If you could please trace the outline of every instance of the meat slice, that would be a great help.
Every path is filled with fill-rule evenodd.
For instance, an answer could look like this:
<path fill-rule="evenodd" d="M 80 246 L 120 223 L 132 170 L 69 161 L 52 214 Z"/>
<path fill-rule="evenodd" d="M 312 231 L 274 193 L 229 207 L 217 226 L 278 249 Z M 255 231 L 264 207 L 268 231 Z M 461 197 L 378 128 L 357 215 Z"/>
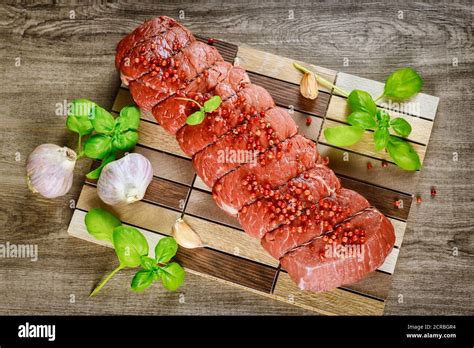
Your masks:
<path fill-rule="evenodd" d="M 138 79 L 151 71 L 155 71 L 156 75 L 161 74 L 167 70 L 171 64 L 172 60 L 171 58 L 195 40 L 193 36 L 188 30 L 181 26 L 175 26 L 159 36 L 152 37 L 138 44 L 130 50 L 130 52 L 125 56 L 120 64 L 120 69 L 123 82 L 126 84 L 130 81 Z"/>
<path fill-rule="evenodd" d="M 264 196 L 250 205 L 243 208 L 240 212 L 238 217 L 239 221 L 246 233 L 254 237 L 261 239 L 267 232 L 271 231 L 284 224 L 291 224 L 288 226 L 294 226 L 298 225 L 301 219 L 313 223 L 312 219 L 316 209 L 318 201 L 323 198 L 334 193 L 340 187 L 340 183 L 334 172 L 327 167 L 318 163 L 315 167 L 307 171 L 292 179 L 285 185 L 276 190 L 270 190 L 264 191 Z"/>
<path fill-rule="evenodd" d="M 214 95 L 219 95 L 223 101 L 228 99 L 251 82 L 245 70 L 240 67 L 235 67 L 226 62 L 219 62 L 206 71 L 202 76 L 194 80 L 183 90 L 178 91 L 175 95 L 158 104 L 153 109 L 153 114 L 155 118 L 163 127 L 168 133 L 175 134 L 182 127 L 186 124 L 186 118 L 191 114 L 200 108 L 193 102 L 180 99 L 181 98 L 188 98 L 193 99 L 202 104 L 208 99 Z"/>
<path fill-rule="evenodd" d="M 115 64 L 117 69 L 120 69 L 120 64 L 125 56 L 138 44 L 142 42 L 151 37 L 158 36 L 165 32 L 174 27 L 183 27 L 173 19 L 169 17 L 164 16 L 160 16 L 147 21 L 138 27 L 132 32 L 123 38 L 118 44 L 116 50 Z"/>
<path fill-rule="evenodd" d="M 278 143 L 296 134 L 297 130 L 297 126 L 286 110 L 279 108 L 273 108 L 264 113 L 252 118 L 247 122 L 238 126 L 223 136 L 215 143 L 211 145 L 194 155 L 193 160 L 193 164 L 197 173 L 207 186 L 213 187 L 215 182 L 224 175 L 245 163 L 255 163 L 258 159 L 258 154 L 263 153 L 268 147 Z"/>
<path fill-rule="evenodd" d="M 240 124 L 261 112 L 276 106 L 270 94 L 264 88 L 257 85 L 252 84 L 245 88 L 235 96 L 222 103 L 220 108 L 215 112 L 207 117 L 201 124 L 192 126 L 185 126 L 178 131 L 176 136 L 179 144 L 184 153 L 191 156 L 213 143 L 221 136 Z"/>
<path fill-rule="evenodd" d="M 310 212 L 305 211 L 306 218 L 295 219 L 291 224 L 284 225 L 264 235 L 261 241 L 262 247 L 266 250 L 274 257 L 278 259 L 282 257 L 286 252 L 319 236 L 328 231 L 332 230 L 335 225 L 370 206 L 369 202 L 362 196 L 356 192 L 347 189 L 341 188 L 331 195 L 327 197 L 318 199 L 318 203 L 310 205 Z"/>
<path fill-rule="evenodd" d="M 130 81 L 129 84 L 130 91 L 137 105 L 150 106 L 149 102 L 145 102 L 143 98 L 150 100 L 155 99 L 154 106 L 171 95 L 175 94 L 179 89 L 185 88 L 187 84 L 210 67 L 223 59 L 215 48 L 201 42 L 195 41 L 172 58 L 166 61 L 166 69 L 162 69 L 162 67 L 158 67 L 153 71 L 141 77 L 137 80 Z"/>
<path fill-rule="evenodd" d="M 281 265 L 287 271 L 291 278 L 301 289 L 319 292 L 329 290 L 342 285 L 356 282 L 382 265 L 385 259 L 392 249 L 395 241 L 394 229 L 389 220 L 375 208 L 371 208 L 351 218 L 348 222 L 344 223 L 342 231 L 329 234 L 319 238 L 290 252 L 281 259 Z M 331 236 L 335 234 L 335 239 Z"/>
<path fill-rule="evenodd" d="M 243 206 L 252 202 L 264 195 L 264 189 L 275 189 L 284 184 L 290 179 L 315 166 L 319 156 L 314 143 L 300 134 L 295 136 L 267 150 L 263 155 L 265 158 L 264 162 L 258 161 L 256 164 L 250 163 L 244 165 L 220 179 L 213 187 L 213 196 L 218 206 L 230 215 L 236 216 Z"/>

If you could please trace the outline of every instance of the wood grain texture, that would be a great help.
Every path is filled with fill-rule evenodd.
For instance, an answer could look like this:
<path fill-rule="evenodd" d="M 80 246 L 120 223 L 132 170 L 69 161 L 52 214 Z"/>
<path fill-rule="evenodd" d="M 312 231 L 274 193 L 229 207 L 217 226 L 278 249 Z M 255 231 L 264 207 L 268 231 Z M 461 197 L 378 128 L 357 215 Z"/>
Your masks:
<path fill-rule="evenodd" d="M 239 47 L 235 63 L 243 67 L 248 71 L 267 76 L 295 84 L 299 84 L 303 75 L 301 72 L 294 68 L 293 64 L 295 60 L 288 58 L 279 56 L 243 45 Z M 336 76 L 336 71 L 310 64 L 306 64 L 302 62 L 298 62 L 327 80 L 334 84 Z M 332 91 L 324 86 L 318 86 L 321 91 L 330 92 Z"/>
<path fill-rule="evenodd" d="M 78 198 L 90 161 L 78 161 L 73 187 L 67 195 L 55 200 L 46 200 L 28 192 L 24 180 L 24 166 L 27 155 L 39 144 L 47 142 L 75 147 L 76 138 L 64 128 L 65 117 L 56 115 L 56 104 L 79 97 L 90 98 L 107 109 L 111 108 L 120 82 L 113 64 L 115 46 L 122 37 L 153 15 L 169 15 L 178 19 L 180 9 L 185 11 L 185 18 L 181 21 L 194 32 L 321 66 L 382 82 L 388 73 L 402 66 L 413 66 L 425 80 L 423 91 L 441 98 L 419 183 L 412 192 L 422 196 L 423 204 L 412 206 L 389 297 L 384 314 L 472 314 L 474 310 L 472 295 L 474 202 L 472 153 L 474 149 L 471 127 L 465 126 L 473 105 L 474 55 L 472 51 L 472 4 L 468 1 L 429 3 L 406 1 L 389 3 L 335 2 L 227 2 L 214 0 L 197 5 L 192 2 L 150 4 L 123 2 L 90 5 L 16 4 L 0 4 L 2 40 L 0 70 L 6 88 L 1 90 L 0 171 L 0 204 L 1 239 L 9 242 L 38 244 L 40 256 L 38 262 L 14 259 L 1 259 L 0 310 L 1 314 L 227 314 L 232 315 L 253 314 L 306 315 L 312 312 L 189 273 L 184 287 L 178 293 L 170 293 L 157 286 L 139 295 L 127 290 L 134 272 L 124 271 L 108 284 L 101 296 L 92 300 L 88 298 L 89 291 L 117 264 L 113 251 L 68 236 L 65 231 L 72 215 L 69 203 Z M 430 186 L 436 186 L 438 193 L 434 199 L 429 196 Z M 69 19 L 69 10 L 76 11 L 76 20 Z M 21 57 L 21 67 L 14 66 L 16 57 Z M 75 294 L 76 304 L 69 303 L 70 294 Z M 179 295 L 185 295 L 185 304 L 179 302 Z M 459 65 L 453 66 L 453 58 L 458 58 Z M 398 303 L 399 295 L 403 295 L 404 303 Z M 291 9 L 295 19 L 288 19 Z M 378 170 L 371 176 L 382 176 Z M 401 9 L 404 19 L 397 17 Z"/>
<path fill-rule="evenodd" d="M 290 278 L 286 272 L 280 272 L 275 285 L 274 296 L 306 309 L 313 310 L 325 315 L 379 315 L 383 314 L 384 302 L 382 301 L 361 296 L 345 290 L 339 289 L 321 293 L 317 293 L 306 291 L 301 291 Z"/>

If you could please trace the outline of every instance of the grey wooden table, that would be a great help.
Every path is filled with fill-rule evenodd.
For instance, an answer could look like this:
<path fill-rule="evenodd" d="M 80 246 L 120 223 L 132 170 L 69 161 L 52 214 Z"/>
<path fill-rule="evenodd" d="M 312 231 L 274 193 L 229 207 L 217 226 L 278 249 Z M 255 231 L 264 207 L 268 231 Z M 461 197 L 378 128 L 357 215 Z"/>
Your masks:
<path fill-rule="evenodd" d="M 144 20 L 153 16 L 166 15 L 179 19 L 195 33 L 223 39 L 375 80 L 383 80 L 389 72 L 400 66 L 414 66 L 425 79 L 424 92 L 438 96 L 441 100 L 418 191 L 424 199 L 422 204 L 412 208 L 385 314 L 473 314 L 474 225 L 473 156 L 474 147 L 472 117 L 474 91 L 473 12 L 471 1 L 454 3 L 382 2 L 277 2 L 261 1 L 253 3 L 221 2 L 167 4 L 109 3 L 81 6 L 43 1 L 35 5 L 0 5 L 0 67 L 2 86 L 0 93 L 0 243 L 37 244 L 39 255 L 36 263 L 26 259 L 0 258 L 0 314 L 313 314 L 304 310 L 189 274 L 185 286 L 177 293 L 169 293 L 156 286 L 150 291 L 135 295 L 128 288 L 132 273 L 125 271 L 108 284 L 101 296 L 91 300 L 87 297 L 91 289 L 116 263 L 112 250 L 68 237 L 65 231 L 72 215 L 71 202 L 78 198 L 84 174 L 91 164 L 86 160 L 78 164 L 73 187 L 69 194 L 59 199 L 47 200 L 30 194 L 25 185 L 25 158 L 40 143 L 54 143 L 74 146 L 75 138 L 64 128 L 65 118 L 59 111 L 59 105 L 78 97 L 91 99 L 110 109 L 119 84 L 119 78 L 114 66 L 115 45 L 121 38 Z M 430 198 L 430 186 L 437 186 L 437 197 Z"/>

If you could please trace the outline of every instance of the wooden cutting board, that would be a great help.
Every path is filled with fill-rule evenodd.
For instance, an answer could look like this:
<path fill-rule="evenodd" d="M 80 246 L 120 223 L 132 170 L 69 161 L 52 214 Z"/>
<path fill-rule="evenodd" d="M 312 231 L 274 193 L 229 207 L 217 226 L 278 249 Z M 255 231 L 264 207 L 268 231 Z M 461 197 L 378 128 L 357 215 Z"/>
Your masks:
<path fill-rule="evenodd" d="M 360 193 L 389 218 L 395 227 L 396 241 L 394 249 L 380 268 L 358 283 L 322 293 L 303 292 L 293 283 L 286 272 L 279 267 L 279 263 L 265 252 L 258 241 L 245 234 L 235 219 L 227 216 L 214 204 L 208 187 L 195 175 L 190 158 L 183 154 L 174 138 L 168 134 L 149 115 L 143 115 L 139 131 L 139 141 L 134 151 L 147 157 L 152 163 L 154 170 L 154 178 L 147 191 L 144 200 L 119 209 L 106 206 L 97 196 L 94 182 L 87 181 L 84 185 L 68 230 L 70 235 L 95 243 L 111 247 L 106 243 L 96 240 L 87 233 L 84 223 L 84 217 L 88 210 L 97 207 L 103 207 L 115 213 L 125 223 L 139 228 L 153 246 L 159 238 L 170 234 L 172 226 L 177 218 L 182 217 L 201 235 L 206 247 L 192 250 L 180 248 L 176 258 L 189 272 L 327 315 L 382 315 L 406 228 L 406 221 L 411 207 L 420 173 L 403 171 L 391 162 L 387 154 L 374 152 L 372 138 L 368 133 L 358 144 L 345 148 L 336 148 L 327 143 L 322 132 L 326 128 L 345 123 L 349 111 L 345 98 L 322 86 L 317 100 L 312 101 L 301 97 L 299 91 L 300 73 L 293 68 L 293 60 L 253 49 L 216 40 L 214 44 L 226 61 L 238 63 L 247 70 L 253 82 L 266 88 L 279 106 L 287 108 L 298 125 L 301 133 L 315 141 L 321 154 L 330 158 L 330 166 L 340 178 L 343 186 Z M 413 130 L 409 139 L 423 161 L 433 125 L 439 98 L 421 93 L 407 104 L 390 105 L 390 115 L 405 118 L 412 124 Z M 378 82 L 308 64 L 304 65 L 348 92 L 355 88 L 367 90 L 375 97 L 381 94 L 384 85 Z M 122 86 L 118 92 L 112 111 L 118 114 L 123 106 L 133 103 L 127 87 Z M 312 120 L 311 126 L 306 126 L 306 120 L 310 116 Z M 398 207 L 394 204 L 398 199 L 403 203 Z M 373 167 L 368 170 L 368 162 Z"/>

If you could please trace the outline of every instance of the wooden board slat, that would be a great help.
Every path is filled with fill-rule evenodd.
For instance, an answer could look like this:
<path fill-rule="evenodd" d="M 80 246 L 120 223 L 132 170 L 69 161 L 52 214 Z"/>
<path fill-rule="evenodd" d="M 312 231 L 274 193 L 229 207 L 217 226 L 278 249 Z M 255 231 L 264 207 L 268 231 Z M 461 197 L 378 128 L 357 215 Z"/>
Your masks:
<path fill-rule="evenodd" d="M 176 155 L 185 158 L 189 158 L 189 156 L 185 155 L 180 148 L 175 138 L 171 135 L 166 132 L 162 127 L 157 124 L 146 122 L 141 122 L 138 132 L 139 136 L 138 144 L 154 149 Z"/>
<path fill-rule="evenodd" d="M 179 249 L 174 259 L 180 263 L 186 270 L 191 270 L 197 273 L 223 280 L 259 291 L 263 293 L 270 294 L 272 289 L 272 285 L 278 271 L 276 268 L 263 265 L 242 258 L 206 248 L 192 249 L 179 248 Z M 68 234 L 81 239 L 112 248 L 111 243 L 97 240 L 89 235 L 85 227 L 84 220 L 85 212 L 76 209 L 68 229 Z M 152 232 L 142 228 L 138 228 L 147 240 L 150 247 L 149 255 L 154 258 L 154 245 L 165 235 Z"/>
<path fill-rule="evenodd" d="M 402 170 L 393 163 L 386 162 L 386 167 L 382 167 L 383 160 L 369 158 L 361 154 L 355 153 L 319 143 L 317 147 L 322 156 L 327 156 L 330 160 L 329 166 L 335 173 L 361 181 L 384 187 L 393 190 L 403 192 L 408 194 L 416 192 L 417 184 L 420 176 L 420 172 L 411 172 Z M 369 162 L 372 166 L 371 170 L 367 168 Z"/>
<path fill-rule="evenodd" d="M 405 112 L 403 113 L 425 118 L 430 120 L 434 120 L 439 102 L 439 98 L 434 96 L 428 95 L 420 92 L 418 95 L 406 102 L 392 105 L 391 109 L 396 111 L 411 110 L 410 112 Z M 379 82 L 341 72 L 338 72 L 336 79 L 336 86 L 339 87 L 345 91 L 350 93 L 353 89 L 360 89 L 369 92 L 375 100 L 377 98 L 383 93 L 384 83 Z M 376 104 L 382 107 L 387 105 L 387 101 L 382 99 Z"/>
<path fill-rule="evenodd" d="M 380 152 L 376 151 L 374 147 L 373 134 L 370 132 L 365 132 L 362 136 L 361 140 L 357 143 L 351 146 L 345 147 L 343 148 L 353 152 L 361 154 L 367 156 L 380 159 L 393 163 L 391 158 L 388 153 L 384 152 Z M 320 135 L 319 142 L 320 142 L 326 145 L 330 145 L 325 138 L 324 133 L 325 129 L 337 126 L 343 125 L 345 123 L 329 120 L 327 118 L 323 124 L 323 129 Z M 420 158 L 421 163 L 423 163 L 426 151 L 426 146 L 413 143 L 411 144 L 418 154 Z"/>
<path fill-rule="evenodd" d="M 363 296 L 341 289 L 337 289 L 321 293 L 317 293 L 306 291 L 301 291 L 297 286 L 290 278 L 286 272 L 280 272 L 276 282 L 273 294 L 276 298 L 301 307 L 307 309 L 312 310 L 325 315 L 383 315 L 384 302 L 379 300 L 374 299 Z"/>
<path fill-rule="evenodd" d="M 187 159 L 178 157 L 162 152 L 156 151 L 140 146 L 136 146 L 133 151 L 133 152 L 142 154 L 144 156 L 151 162 L 155 176 L 190 186 L 192 183 L 194 176 L 194 170 L 191 161 Z"/>
<path fill-rule="evenodd" d="M 407 138 L 408 140 L 425 145 L 429 142 L 431 132 L 433 125 L 432 121 L 407 115 L 394 111 L 388 111 L 392 118 L 399 117 L 408 121 L 412 126 L 412 132 Z M 347 99 L 339 96 L 332 96 L 327 111 L 326 118 L 336 121 L 347 123 L 347 117 L 350 113 L 350 109 L 347 102 Z M 392 134 L 396 135 L 395 133 L 391 132 Z"/>
<path fill-rule="evenodd" d="M 271 94 L 277 105 L 287 108 L 291 106 L 296 110 L 317 116 L 324 117 L 329 103 L 330 95 L 324 92 L 320 92 L 317 98 L 314 100 L 307 99 L 301 96 L 299 89 L 299 86 L 288 82 L 273 79 L 269 77 L 249 72 L 249 75 L 252 83 L 262 86 Z"/>
<path fill-rule="evenodd" d="M 293 63 L 295 60 L 288 58 L 279 56 L 266 52 L 254 49 L 247 46 L 240 46 L 238 49 L 237 56 L 234 62 L 248 71 L 252 72 L 299 85 L 300 81 L 302 77 L 302 73 L 293 67 Z M 336 71 L 309 64 L 296 61 L 308 68 L 332 83 L 334 83 L 336 75 Z M 319 86 L 320 90 L 327 92 L 331 90 L 323 86 Z"/>

